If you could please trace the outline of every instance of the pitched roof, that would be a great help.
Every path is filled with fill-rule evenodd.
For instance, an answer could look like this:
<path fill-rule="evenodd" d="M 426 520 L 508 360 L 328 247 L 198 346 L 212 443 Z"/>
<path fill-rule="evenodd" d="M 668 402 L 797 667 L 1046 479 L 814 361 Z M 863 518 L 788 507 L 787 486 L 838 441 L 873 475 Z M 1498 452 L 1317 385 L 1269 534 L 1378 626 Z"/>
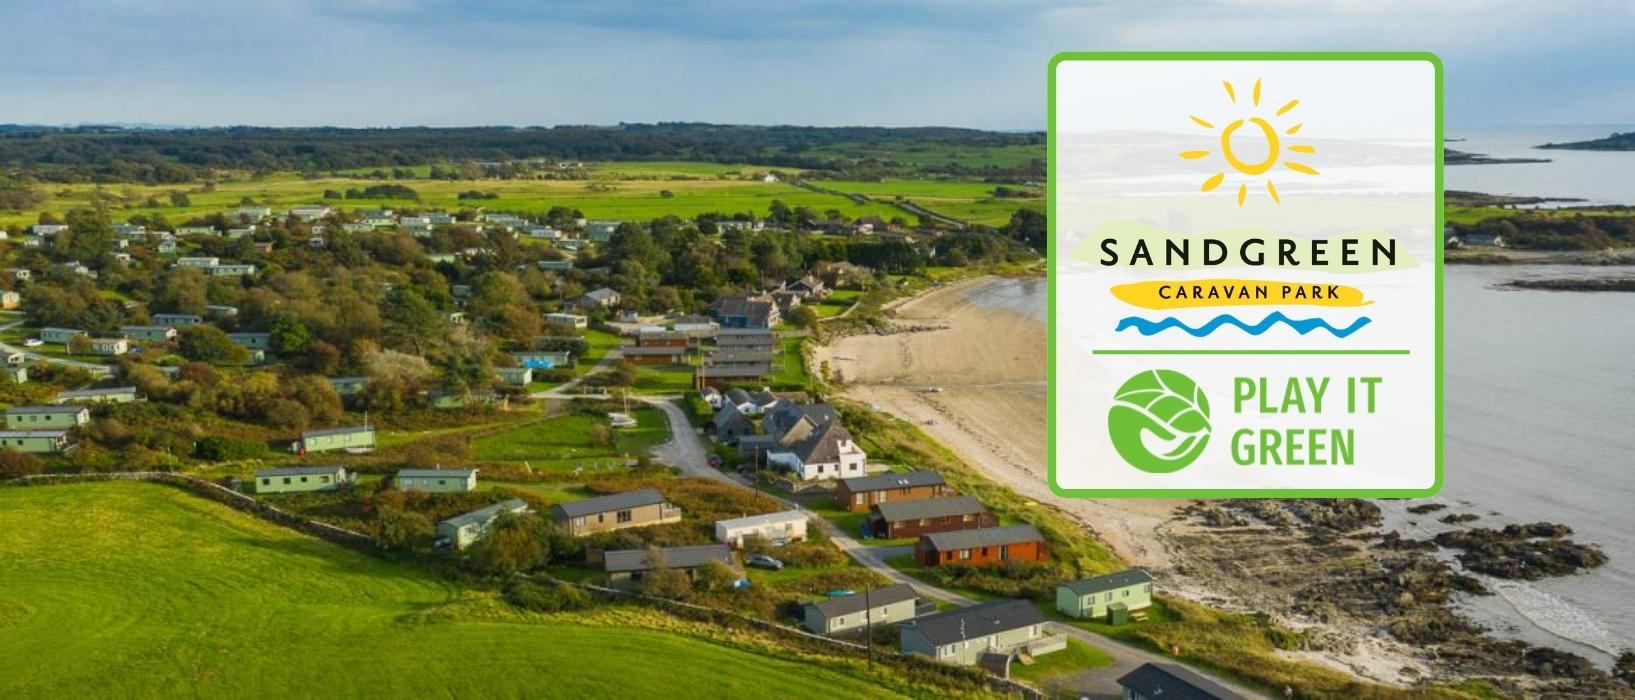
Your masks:
<path fill-rule="evenodd" d="M 717 411 L 712 419 L 713 426 L 718 432 L 740 423 L 746 426 L 752 426 L 748 419 L 738 410 L 737 405 L 729 401 L 724 403 L 721 409 Z"/>
<path fill-rule="evenodd" d="M 1118 684 L 1144 697 L 1161 697 L 1167 700 L 1237 700 L 1245 697 L 1228 689 L 1184 667 L 1174 664 L 1157 664 L 1148 662 L 1116 680 Z"/>
<path fill-rule="evenodd" d="M 559 513 L 567 517 L 577 517 L 666 502 L 664 495 L 651 487 L 578 501 L 552 505 L 552 513 Z"/>
<path fill-rule="evenodd" d="M 858 593 L 811 602 L 806 604 L 816 609 L 826 617 L 862 612 L 867 605 L 876 608 L 907 600 L 914 600 L 920 596 L 909 584 L 897 584 L 876 589 L 865 593 Z"/>
<path fill-rule="evenodd" d="M 395 477 L 450 477 L 462 479 L 467 479 L 476 474 L 477 469 L 401 469 L 396 472 Z"/>
<path fill-rule="evenodd" d="M 972 515 L 986 513 L 987 509 L 977 500 L 968 496 L 930 499 L 911 501 L 878 503 L 873 507 L 885 521 L 892 522 L 962 515 Z"/>
<path fill-rule="evenodd" d="M 749 393 L 742 389 L 734 387 L 728 389 L 725 393 L 726 400 L 734 404 L 741 404 L 750 402 Z"/>
<path fill-rule="evenodd" d="M 498 503 L 441 521 L 441 524 L 448 524 L 457 528 L 470 524 L 477 524 L 486 523 L 506 512 L 524 512 L 528 507 L 527 503 L 520 499 L 509 499 Z"/>
<path fill-rule="evenodd" d="M 375 428 L 371 426 L 349 426 L 342 427 L 319 429 L 305 431 L 300 435 L 304 439 L 332 435 L 349 434 L 363 432 L 374 432 Z"/>
<path fill-rule="evenodd" d="M 728 529 L 748 527 L 757 527 L 763 525 L 807 520 L 808 516 L 798 510 L 789 510 L 749 516 L 718 521 L 714 523 L 719 527 L 724 527 Z"/>
<path fill-rule="evenodd" d="M 934 645 L 939 646 L 965 640 L 972 640 L 1011 630 L 1047 622 L 1043 614 L 1028 601 L 1015 599 L 1002 599 L 982 603 L 964 608 L 937 613 L 905 622 L 902 627 L 915 629 Z"/>
<path fill-rule="evenodd" d="M 97 388 L 74 390 L 66 390 L 58 392 L 58 398 L 103 396 L 128 393 L 135 394 L 138 390 L 133 386 L 127 386 L 123 387 L 115 387 Z"/>
<path fill-rule="evenodd" d="M 699 567 L 711 561 L 718 561 L 728 565 L 732 563 L 731 549 L 725 543 L 664 548 L 658 550 L 663 558 L 665 566 L 669 568 L 682 569 Z M 604 566 L 606 572 L 643 571 L 654 568 L 648 557 L 649 550 L 643 549 L 607 551 L 604 556 Z"/>
<path fill-rule="evenodd" d="M 993 546 L 1023 542 L 1041 541 L 1043 537 L 1033 525 L 1013 525 L 1013 526 L 964 530 L 923 535 L 921 539 L 928 540 L 933 549 L 946 550 Z"/>
<path fill-rule="evenodd" d="M 813 404 L 798 404 L 788 399 L 779 399 L 768 411 L 763 423 L 769 434 L 781 436 L 795 426 L 802 417 L 809 418 L 814 427 L 820 428 L 834 421 L 838 414 L 833 406 L 827 403 Z"/>
<path fill-rule="evenodd" d="M 1067 582 L 1062 585 L 1080 596 L 1116 590 L 1134 585 L 1149 583 L 1153 581 L 1152 576 L 1142 569 L 1130 569 L 1124 571 Z"/>
<path fill-rule="evenodd" d="M 15 438 L 54 438 L 64 436 L 68 431 L 65 429 L 55 429 L 51 430 L 0 430 L 0 437 Z"/>
<path fill-rule="evenodd" d="M 619 348 L 622 355 L 627 356 L 678 356 L 687 353 L 687 348 L 683 346 L 648 346 L 624 345 Z"/>
<path fill-rule="evenodd" d="M 286 467 L 256 470 L 256 478 L 267 477 L 336 474 L 345 470 L 340 466 L 333 465 L 329 466 L 295 467 Z"/>
<path fill-rule="evenodd" d="M 837 421 L 831 421 L 818 429 L 805 439 L 789 447 L 789 451 L 798 457 L 802 464 L 827 463 L 839 461 L 841 453 L 841 443 L 852 442 L 852 435 Z"/>
<path fill-rule="evenodd" d="M 941 485 L 946 483 L 939 473 L 927 469 L 905 473 L 891 473 L 845 479 L 841 481 L 851 493 L 856 493 L 889 489 L 923 487 Z"/>

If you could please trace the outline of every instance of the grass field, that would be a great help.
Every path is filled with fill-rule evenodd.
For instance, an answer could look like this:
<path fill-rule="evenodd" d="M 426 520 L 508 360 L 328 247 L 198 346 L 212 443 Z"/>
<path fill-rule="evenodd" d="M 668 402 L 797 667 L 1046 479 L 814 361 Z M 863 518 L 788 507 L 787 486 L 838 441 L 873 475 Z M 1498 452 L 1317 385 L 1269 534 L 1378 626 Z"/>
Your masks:
<path fill-rule="evenodd" d="M 614 430 L 614 444 L 610 447 L 594 445 L 591 438 L 592 427 L 607 421 L 605 417 L 576 413 L 571 413 L 524 425 L 513 429 L 476 438 L 472 443 L 472 455 L 479 460 L 525 462 L 536 468 L 563 469 L 594 466 L 611 460 L 634 459 L 645 453 L 648 448 L 666 441 L 669 436 L 667 424 L 661 411 L 654 408 L 641 408 L 631 411 L 638 424 L 635 428 Z"/>
<path fill-rule="evenodd" d="M 1069 639 L 1066 648 L 1057 652 L 1037 657 L 1032 665 L 1012 664 L 1012 677 L 1036 684 L 1044 683 L 1054 679 L 1062 678 L 1097 668 L 1107 667 L 1113 663 L 1113 658 L 1105 652 L 1077 639 Z"/>
<path fill-rule="evenodd" d="M 274 209 L 321 202 L 349 209 L 373 207 L 458 209 L 463 205 L 483 207 L 491 211 L 541 213 L 555 205 L 579 209 L 592 218 L 647 220 L 667 215 L 688 217 L 707 212 L 767 214 L 772 200 L 781 200 L 791 207 L 805 206 L 820 212 L 835 209 L 850 217 L 873 215 L 889 218 L 902 212 L 885 203 L 856 204 L 844 197 L 815 192 L 785 183 L 766 183 L 756 180 L 497 180 L 451 181 L 412 180 L 392 181 L 418 191 L 421 200 L 323 199 L 324 190 L 361 189 L 384 181 L 353 178 L 304 179 L 294 174 L 278 174 L 260 178 L 222 181 L 211 191 L 202 191 L 198 183 L 162 186 L 73 184 L 41 186 L 47 201 L 27 211 L 0 213 L 0 226 L 35 223 L 41 210 L 62 214 L 72 208 L 87 206 L 98 198 L 108 203 L 117 222 L 136 214 L 160 214 L 177 223 L 194 216 L 236 209 L 244 196 Z M 461 192 L 475 189 L 499 194 L 499 199 L 463 202 L 456 197 Z M 171 207 L 167 194 L 172 191 L 188 192 L 189 207 Z M 143 206 L 150 196 L 166 206 L 151 208 Z"/>
<path fill-rule="evenodd" d="M 439 579 L 288 531 L 167 487 L 128 482 L 0 489 L 0 626 L 0 698 L 283 697 L 878 697 L 890 690 L 819 664 L 805 664 L 687 636 L 626 627 L 578 625 L 570 618 L 529 616 Z"/>

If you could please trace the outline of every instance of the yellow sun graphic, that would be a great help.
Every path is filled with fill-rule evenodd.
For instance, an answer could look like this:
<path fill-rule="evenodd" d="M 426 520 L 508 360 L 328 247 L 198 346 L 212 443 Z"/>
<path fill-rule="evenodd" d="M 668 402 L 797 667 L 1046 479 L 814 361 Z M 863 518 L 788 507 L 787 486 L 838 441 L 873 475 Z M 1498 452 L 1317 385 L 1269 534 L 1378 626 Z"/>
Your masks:
<path fill-rule="evenodd" d="M 1281 130 L 1265 117 L 1256 115 L 1235 119 L 1219 130 L 1220 154 L 1230 168 L 1252 180 L 1264 175 L 1279 163 L 1284 151 L 1299 154 L 1316 154 L 1316 148 L 1306 144 L 1283 144 L 1283 138 L 1298 134 L 1303 125 L 1297 122 Z M 1258 128 L 1264 141 L 1265 156 L 1257 160 L 1245 161 L 1233 147 L 1232 138 L 1237 131 L 1246 125 Z M 1314 176 L 1319 172 L 1311 166 L 1290 160 L 1281 160 L 1282 166 L 1290 171 Z M 1202 182 L 1201 191 L 1212 191 L 1223 183 L 1227 174 L 1224 170 L 1216 172 Z M 1261 79 L 1256 79 L 1252 92 L 1253 114 L 1259 111 L 1262 94 Z M 1299 99 L 1291 99 L 1276 110 L 1271 119 L 1283 117 L 1298 106 Z M 1212 155 L 1210 150 L 1189 150 L 1179 153 L 1182 158 L 1192 160 L 1203 159 Z M 1264 181 L 1267 192 L 1274 203 L 1280 203 L 1279 192 L 1269 175 Z M 1221 81 L 1231 104 L 1237 105 L 1236 90 L 1230 81 Z M 1237 204 L 1242 207 L 1248 195 L 1248 183 L 1240 183 L 1237 192 Z M 1205 129 L 1216 130 L 1215 124 L 1199 116 L 1190 115 L 1192 121 Z"/>

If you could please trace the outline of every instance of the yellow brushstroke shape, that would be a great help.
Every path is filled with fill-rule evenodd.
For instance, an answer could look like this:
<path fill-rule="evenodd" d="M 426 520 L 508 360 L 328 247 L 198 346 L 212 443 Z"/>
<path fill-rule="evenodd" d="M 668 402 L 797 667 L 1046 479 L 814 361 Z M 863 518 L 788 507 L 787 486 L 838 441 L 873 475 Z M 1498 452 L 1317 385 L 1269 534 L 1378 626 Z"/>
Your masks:
<path fill-rule="evenodd" d="M 1110 290 L 1116 298 L 1131 305 L 1149 309 L 1164 309 L 1241 306 L 1285 305 L 1343 307 L 1367 306 L 1374 302 L 1365 299 L 1361 290 L 1351 286 L 1325 283 L 1309 283 L 1246 279 L 1201 279 L 1197 280 L 1163 280 L 1115 285 Z"/>

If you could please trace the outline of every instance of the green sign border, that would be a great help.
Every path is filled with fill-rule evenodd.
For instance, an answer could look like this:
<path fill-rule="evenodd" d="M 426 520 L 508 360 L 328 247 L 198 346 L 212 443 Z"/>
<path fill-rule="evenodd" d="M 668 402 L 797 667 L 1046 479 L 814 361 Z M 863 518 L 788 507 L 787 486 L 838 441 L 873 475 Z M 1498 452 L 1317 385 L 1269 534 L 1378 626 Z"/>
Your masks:
<path fill-rule="evenodd" d="M 1432 52 L 1062 52 L 1052 57 L 1047 68 L 1048 100 L 1048 175 L 1047 216 L 1051 226 L 1048 242 L 1048 326 L 1047 337 L 1048 385 L 1047 412 L 1048 485 L 1052 492 L 1061 497 L 1080 498 L 1425 498 L 1437 494 L 1442 487 L 1444 470 L 1443 417 L 1443 240 L 1444 214 L 1443 195 L 1444 97 L 1444 67 L 1439 57 Z M 1059 64 L 1072 61 L 1423 61 L 1431 64 L 1435 72 L 1436 217 L 1435 296 L 1435 482 L 1427 489 L 1066 489 L 1057 484 L 1056 415 L 1056 268 L 1058 235 L 1056 230 L 1057 172 L 1056 107 L 1056 75 Z"/>

